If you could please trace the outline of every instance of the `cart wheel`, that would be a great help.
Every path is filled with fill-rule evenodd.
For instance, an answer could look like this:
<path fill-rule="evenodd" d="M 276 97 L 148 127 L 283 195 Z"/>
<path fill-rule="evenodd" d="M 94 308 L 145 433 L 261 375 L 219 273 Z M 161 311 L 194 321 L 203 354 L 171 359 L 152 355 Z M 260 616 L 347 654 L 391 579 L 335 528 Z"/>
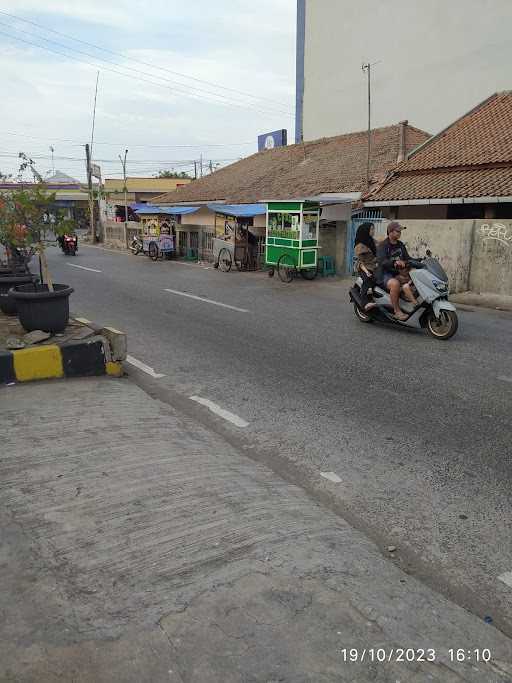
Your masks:
<path fill-rule="evenodd" d="M 155 242 L 151 242 L 149 245 L 148 252 L 149 256 L 153 261 L 157 261 L 159 255 L 159 251 L 158 246 Z"/>
<path fill-rule="evenodd" d="M 274 277 L 275 269 L 273 268 L 269 268 L 268 273 L 269 278 Z"/>
<path fill-rule="evenodd" d="M 301 269 L 300 273 L 302 277 L 306 280 L 312 280 L 316 278 L 317 274 L 317 268 L 315 267 L 313 268 Z"/>
<path fill-rule="evenodd" d="M 279 257 L 277 267 L 278 275 L 281 281 L 288 284 L 292 280 L 296 270 L 296 267 L 292 256 L 288 253 L 284 253 Z"/>
<path fill-rule="evenodd" d="M 219 267 L 221 271 L 226 272 L 230 272 L 232 265 L 232 259 L 230 251 L 226 248 L 224 248 L 220 251 L 219 258 Z"/>

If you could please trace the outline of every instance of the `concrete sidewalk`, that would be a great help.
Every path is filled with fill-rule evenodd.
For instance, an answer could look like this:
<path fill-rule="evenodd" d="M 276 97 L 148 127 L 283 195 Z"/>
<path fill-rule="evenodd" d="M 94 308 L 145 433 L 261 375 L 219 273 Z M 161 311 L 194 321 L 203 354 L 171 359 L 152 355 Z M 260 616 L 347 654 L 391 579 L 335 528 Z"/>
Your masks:
<path fill-rule="evenodd" d="M 0 680 L 31 682 L 242 683 L 319 683 L 347 681 L 504 683 L 512 680 L 512 642 L 498 631 L 406 575 L 361 534 L 295 487 L 233 449 L 216 435 L 144 393 L 128 379 L 88 378 L 0 388 L 0 523 L 1 527 L 0 570 L 2 620 L 0 627 Z M 466 662 L 451 661 L 449 648 L 465 650 Z M 475 650 L 490 649 L 491 663 L 476 661 Z M 354 648 L 353 661 L 345 661 L 344 649 Z"/>

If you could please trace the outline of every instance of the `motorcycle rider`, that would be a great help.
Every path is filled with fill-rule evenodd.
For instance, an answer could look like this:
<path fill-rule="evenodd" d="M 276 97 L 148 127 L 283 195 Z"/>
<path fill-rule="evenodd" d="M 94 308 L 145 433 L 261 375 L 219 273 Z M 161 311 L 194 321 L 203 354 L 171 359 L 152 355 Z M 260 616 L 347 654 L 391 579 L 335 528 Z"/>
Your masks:
<path fill-rule="evenodd" d="M 378 266 L 376 276 L 377 282 L 389 292 L 395 318 L 402 321 L 407 319 L 408 315 L 401 310 L 399 304 L 400 295 L 403 285 L 405 297 L 415 305 L 417 302 L 410 288 L 407 284 L 400 281 L 405 279 L 403 276 L 407 268 L 407 262 L 410 258 L 406 246 L 400 239 L 402 230 L 406 228 L 396 221 L 388 223 L 387 232 L 387 238 L 378 244 L 377 251 L 377 260 Z"/>

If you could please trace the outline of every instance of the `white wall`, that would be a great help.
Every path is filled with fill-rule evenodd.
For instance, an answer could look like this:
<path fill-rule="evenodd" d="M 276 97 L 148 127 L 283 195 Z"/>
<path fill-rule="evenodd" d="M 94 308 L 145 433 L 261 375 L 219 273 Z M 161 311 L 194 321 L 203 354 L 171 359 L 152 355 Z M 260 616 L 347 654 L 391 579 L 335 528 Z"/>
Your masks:
<path fill-rule="evenodd" d="M 512 23 L 512 0 L 429 0 L 424 2 L 404 0 L 306 0 L 306 8 L 303 117 L 304 140 L 365 129 L 367 125 L 367 91 L 366 78 L 361 69 L 362 61 L 379 62 L 372 69 L 372 126 L 390 125 L 406 118 L 413 125 L 433 133 L 438 132 L 494 92 L 512 87 L 510 27 Z"/>

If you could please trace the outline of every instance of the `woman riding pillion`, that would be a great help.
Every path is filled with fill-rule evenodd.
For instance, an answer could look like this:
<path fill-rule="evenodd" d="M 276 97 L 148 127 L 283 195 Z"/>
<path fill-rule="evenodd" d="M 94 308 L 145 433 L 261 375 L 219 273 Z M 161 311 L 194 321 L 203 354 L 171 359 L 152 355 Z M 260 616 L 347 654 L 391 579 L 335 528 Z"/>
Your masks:
<path fill-rule="evenodd" d="M 369 300 L 368 293 L 369 288 L 374 287 L 376 283 L 374 273 L 377 267 L 377 262 L 376 255 L 377 247 L 374 238 L 375 229 L 373 223 L 369 222 L 365 222 L 359 226 L 356 234 L 354 252 L 357 259 L 357 270 L 363 281 L 360 293 L 365 312 L 375 307 L 375 303 Z"/>

